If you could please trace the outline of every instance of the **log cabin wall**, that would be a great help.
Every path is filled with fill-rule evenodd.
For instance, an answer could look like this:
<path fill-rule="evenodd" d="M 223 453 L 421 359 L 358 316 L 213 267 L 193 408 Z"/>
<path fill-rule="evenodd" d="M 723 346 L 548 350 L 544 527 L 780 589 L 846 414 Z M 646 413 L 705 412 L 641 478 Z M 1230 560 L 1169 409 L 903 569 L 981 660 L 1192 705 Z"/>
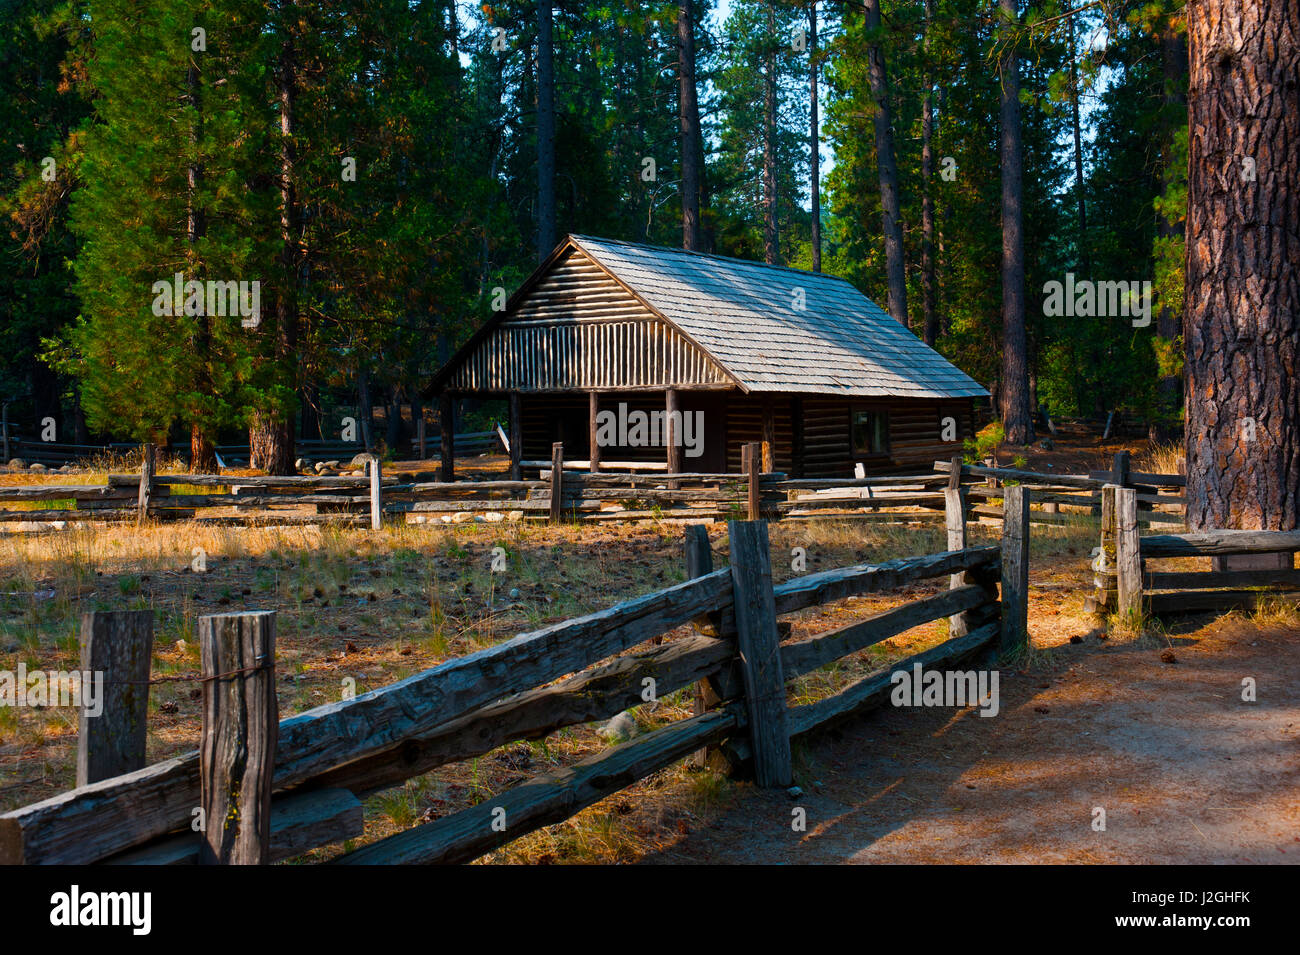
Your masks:
<path fill-rule="evenodd" d="M 969 399 L 942 400 L 872 399 L 833 399 L 806 395 L 803 400 L 804 412 L 804 447 L 803 476 L 809 478 L 851 477 L 860 461 L 868 474 L 880 474 L 931 471 L 934 461 L 947 459 L 962 452 L 964 440 L 974 435 L 973 402 Z M 889 450 L 881 455 L 855 454 L 851 445 L 851 414 L 854 409 L 884 411 L 888 416 Z M 956 420 L 957 440 L 948 443 L 942 440 L 943 419 L 950 416 Z"/>

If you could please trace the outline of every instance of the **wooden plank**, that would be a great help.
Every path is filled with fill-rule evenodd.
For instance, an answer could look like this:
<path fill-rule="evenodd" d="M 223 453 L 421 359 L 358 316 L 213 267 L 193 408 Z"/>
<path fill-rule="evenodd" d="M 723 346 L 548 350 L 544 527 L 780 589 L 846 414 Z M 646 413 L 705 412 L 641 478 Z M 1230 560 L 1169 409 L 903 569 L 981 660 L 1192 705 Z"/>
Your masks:
<path fill-rule="evenodd" d="M 667 471 L 674 474 L 679 473 L 683 470 L 683 453 L 682 436 L 679 432 L 682 424 L 680 400 L 678 390 L 671 388 L 665 389 L 666 423 Z"/>
<path fill-rule="evenodd" d="M 593 390 L 588 393 L 589 441 L 589 468 L 592 473 L 599 473 L 601 466 L 602 450 L 599 439 L 599 429 L 598 424 L 600 409 L 599 393 Z"/>
<path fill-rule="evenodd" d="M 103 683 L 99 714 L 91 715 L 84 704 L 80 707 L 76 781 L 81 786 L 137 770 L 145 765 L 146 751 L 149 685 L 152 657 L 154 615 L 152 610 L 131 611 L 94 611 L 83 613 L 81 620 L 80 663 L 82 672 L 96 675 Z"/>
<path fill-rule="evenodd" d="M 201 616 L 198 627 L 203 694 L 203 728 L 200 751 L 201 805 L 204 824 L 200 858 L 202 864 L 260 865 L 269 862 L 271 795 L 278 722 L 275 683 L 275 610 Z"/>
<path fill-rule="evenodd" d="M 301 855 L 313 849 L 364 835 L 364 813 L 360 800 L 347 789 L 320 789 L 274 798 L 271 805 L 269 862 L 273 863 Z M 109 865 L 198 865 L 202 840 L 199 834 L 186 832 L 128 852 L 104 861 Z"/>
<path fill-rule="evenodd" d="M 368 464 L 370 487 L 370 517 L 372 530 L 380 530 L 382 526 L 382 515 L 383 511 L 381 485 L 382 487 L 381 461 L 378 455 L 369 455 Z"/>
<path fill-rule="evenodd" d="M 959 480 L 961 459 L 955 457 L 952 463 L 954 468 L 950 472 L 951 480 L 948 488 L 944 490 L 945 506 L 946 545 L 948 552 L 965 550 L 967 543 L 967 514 L 966 502 Z M 965 634 L 963 619 L 955 615 L 950 621 L 950 631 L 956 636 Z M 965 573 L 950 575 L 950 589 L 956 589 L 965 583 Z"/>
<path fill-rule="evenodd" d="M 1097 488 L 1106 482 L 1086 475 L 1058 474 L 1047 474 L 1012 468 L 995 468 L 972 465 L 965 465 L 964 471 L 971 474 L 999 479 L 1003 481 L 1013 480 L 1025 484 L 1044 484 L 1086 488 Z M 934 461 L 935 471 L 947 474 L 952 466 L 949 461 Z"/>
<path fill-rule="evenodd" d="M 550 488 L 549 518 L 551 522 L 558 522 L 562 519 L 563 496 L 563 443 L 557 442 L 552 445 Z"/>
<path fill-rule="evenodd" d="M 687 525 L 684 534 L 684 561 L 688 580 L 701 577 L 713 572 L 713 558 L 707 527 L 701 524 Z M 718 682 L 710 676 L 705 676 L 694 685 L 693 692 L 693 715 L 699 716 L 716 708 L 723 698 Z M 717 635 L 720 621 L 704 616 L 692 621 L 698 632 L 708 635 Z M 691 765 L 700 769 L 707 765 L 713 753 L 707 748 L 702 748 L 691 756 Z"/>
<path fill-rule="evenodd" d="M 635 654 L 621 656 L 548 687 L 532 690 L 493 704 L 425 732 L 408 737 L 393 748 L 347 764 L 312 780 L 311 786 L 342 787 L 363 795 L 384 789 L 449 763 L 473 759 L 514 740 L 543 738 L 563 727 L 607 719 L 642 702 L 647 680 L 652 680 L 657 698 L 709 677 L 722 699 L 739 693 L 739 675 L 731 666 L 737 656 L 732 643 L 699 634 Z"/>
<path fill-rule="evenodd" d="M 1130 486 L 1130 451 L 1122 450 L 1115 453 L 1113 459 L 1113 464 L 1109 483 L 1121 488 Z"/>
<path fill-rule="evenodd" d="M 981 586 L 961 586 L 930 597 L 914 601 L 850 624 L 800 641 L 784 644 L 780 649 L 784 671 L 787 679 L 799 676 L 936 619 L 976 608 L 987 603 L 987 594 Z"/>
<path fill-rule="evenodd" d="M 1156 615 L 1173 615 L 1235 609 L 1250 610 L 1274 601 L 1300 606 L 1300 593 L 1284 591 L 1230 590 L 1209 590 L 1195 591 L 1187 590 L 1178 592 L 1146 593 L 1144 602 L 1147 612 Z"/>
<path fill-rule="evenodd" d="M 1146 572 L 1143 576 L 1143 583 L 1146 590 L 1207 589 L 1221 587 L 1257 587 L 1274 586 L 1300 588 L 1300 570 L 1254 570 L 1246 571 Z"/>
<path fill-rule="evenodd" d="M 1029 538 L 1029 494 L 1023 485 L 1012 485 L 1005 488 L 1004 515 L 1001 543 L 1001 592 L 1002 612 L 999 656 L 1004 659 L 1013 659 L 1027 648 Z"/>
<path fill-rule="evenodd" d="M 813 703 L 792 707 L 788 710 L 791 739 L 801 737 L 863 714 L 887 703 L 894 688 L 893 675 L 899 672 L 909 672 L 918 662 L 925 670 L 935 670 L 980 657 L 997 644 L 1000 631 L 998 623 L 991 623 L 960 637 L 956 637 L 928 650 L 901 660 L 883 672 L 865 677 L 836 694 Z M 749 759 L 750 753 L 746 741 L 742 738 L 728 744 L 737 760 Z"/>
<path fill-rule="evenodd" d="M 747 497 L 747 516 L 749 521 L 755 521 L 761 518 L 761 480 L 760 476 L 761 454 L 761 445 L 756 443 L 746 443 L 742 449 L 742 467 L 746 475 Z"/>
<path fill-rule="evenodd" d="M 585 759 L 571 767 L 553 771 L 454 814 L 391 836 L 334 860 L 340 865 L 455 864 L 469 861 L 486 852 L 544 826 L 560 822 L 613 793 L 673 763 L 706 744 L 719 741 L 736 729 L 740 719 L 729 710 L 720 710 L 672 724 Z M 493 827 L 499 819 L 505 826 Z"/>
<path fill-rule="evenodd" d="M 1115 493 L 1116 560 L 1118 612 L 1130 621 L 1140 620 L 1142 605 L 1142 565 L 1137 514 L 1136 490 L 1120 486 Z"/>
<path fill-rule="evenodd" d="M 137 525 L 142 524 L 147 520 L 151 495 L 153 490 L 154 476 L 156 469 L 156 447 L 150 442 L 145 442 L 142 447 L 142 462 L 137 503 Z"/>
<path fill-rule="evenodd" d="M 1207 556 L 1285 551 L 1300 551 L 1300 531 L 1215 530 L 1181 535 L 1155 535 L 1142 538 L 1142 555 L 1146 558 Z"/>
<path fill-rule="evenodd" d="M 766 788 L 789 786 L 794 778 L 786 719 L 785 680 L 781 657 L 771 576 L 770 551 L 766 521 L 730 521 L 728 525 L 737 637 L 757 784 Z"/>
<path fill-rule="evenodd" d="M 777 615 L 790 613 L 807 607 L 849 597 L 895 589 L 905 584 L 968 570 L 986 564 L 995 563 L 999 557 L 998 547 L 989 545 L 959 551 L 890 560 L 877 564 L 862 564 L 801 576 L 777 585 L 774 589 Z"/>
<path fill-rule="evenodd" d="M 452 394 L 444 391 L 439 398 L 440 449 L 441 461 L 439 480 L 445 483 L 455 481 L 454 415 L 454 406 Z"/>
<path fill-rule="evenodd" d="M 348 700 L 327 704 L 280 722 L 274 788 L 289 789 L 351 761 L 398 747 L 405 740 L 507 696 L 543 685 L 731 603 L 730 570 L 723 570 L 636 598 L 595 613 L 551 625 Z M 189 824 L 191 808 L 199 804 L 198 754 L 189 754 L 0 815 L 0 863 L 89 863 Z"/>
<path fill-rule="evenodd" d="M 509 395 L 510 463 L 509 475 L 512 481 L 519 481 L 522 477 L 523 424 L 522 419 L 521 397 L 518 391 L 512 390 Z"/>
<path fill-rule="evenodd" d="M 1182 475 L 1158 474 L 1146 472 L 1130 471 L 1128 475 L 1130 482 L 1134 485 L 1149 485 L 1157 487 L 1186 487 L 1186 478 Z M 1113 467 L 1111 471 L 1094 471 L 1089 473 L 1089 478 L 1105 483 L 1110 483 L 1114 473 Z"/>

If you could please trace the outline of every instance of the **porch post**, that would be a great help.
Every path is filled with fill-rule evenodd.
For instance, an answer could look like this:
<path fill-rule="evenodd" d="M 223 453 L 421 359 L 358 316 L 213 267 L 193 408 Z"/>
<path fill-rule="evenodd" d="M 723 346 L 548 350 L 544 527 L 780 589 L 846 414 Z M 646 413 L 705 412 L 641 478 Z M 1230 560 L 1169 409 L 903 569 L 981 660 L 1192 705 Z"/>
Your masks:
<path fill-rule="evenodd" d="M 668 388 L 665 393 L 666 401 L 666 408 L 665 437 L 667 445 L 667 465 L 669 473 L 681 473 L 683 449 L 681 443 L 680 407 L 679 394 L 676 389 Z M 677 422 L 673 422 L 676 416 Z"/>
<path fill-rule="evenodd" d="M 443 392 L 439 397 L 441 442 L 441 465 L 439 477 L 441 482 L 451 482 L 455 480 L 454 473 L 454 426 L 453 398 L 451 392 Z"/>
<path fill-rule="evenodd" d="M 597 420 L 599 413 L 599 393 L 592 389 L 589 393 L 589 469 L 591 473 L 596 473 L 600 470 L 601 450 L 598 440 L 598 433 Z"/>
<path fill-rule="evenodd" d="M 518 391 L 510 391 L 509 397 L 510 479 L 516 481 L 522 480 L 522 430 L 521 399 Z"/>

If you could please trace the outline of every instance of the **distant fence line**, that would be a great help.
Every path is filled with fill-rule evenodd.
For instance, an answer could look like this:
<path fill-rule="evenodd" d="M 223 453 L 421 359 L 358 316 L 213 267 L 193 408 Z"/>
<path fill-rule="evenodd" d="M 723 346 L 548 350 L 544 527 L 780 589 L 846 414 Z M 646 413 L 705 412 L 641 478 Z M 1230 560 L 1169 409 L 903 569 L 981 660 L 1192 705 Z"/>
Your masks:
<path fill-rule="evenodd" d="M 933 473 L 849 478 L 794 479 L 770 470 L 771 452 L 758 442 L 743 446 L 741 473 L 665 473 L 659 470 L 581 470 L 588 462 L 567 461 L 558 442 L 549 461 L 528 462 L 538 469 L 537 479 L 438 481 L 440 470 L 381 472 L 382 464 L 369 454 L 366 475 L 249 476 L 192 474 L 158 475 L 143 467 L 140 475 L 110 475 L 105 485 L 0 486 L 0 501 L 38 502 L 48 506 L 35 510 L 0 510 L 0 522 L 40 522 L 197 519 L 216 522 L 359 523 L 378 528 L 384 515 L 401 517 L 410 523 L 519 520 L 586 521 L 759 519 L 807 519 L 821 517 L 890 521 L 941 520 L 948 507 L 946 491 L 959 488 L 975 519 L 1002 520 L 1006 486 L 1022 486 L 1032 490 L 1031 520 L 1036 523 L 1066 523 L 1100 519 L 1101 488 L 1116 479 L 1136 485 L 1141 522 L 1181 525 L 1184 496 L 1160 491 L 1182 486 L 1182 476 L 1130 473 L 1125 455 L 1117 455 L 1115 471 L 1085 475 L 1051 474 L 938 461 Z"/>
<path fill-rule="evenodd" d="M 52 467 L 75 464 L 104 454 L 127 455 L 139 452 L 141 445 L 137 442 L 110 442 L 99 444 L 82 444 L 40 441 L 11 436 L 0 451 L 0 465 L 16 459 Z M 295 457 L 308 458 L 318 461 L 332 458 L 347 459 L 366 452 L 365 444 L 357 442 L 321 439 L 298 439 L 295 443 Z M 454 447 L 457 454 L 476 454 L 489 453 L 502 449 L 499 430 L 459 433 L 454 436 Z M 440 440 L 438 428 L 427 432 L 420 421 L 416 434 L 402 444 L 410 454 L 420 460 L 427 459 L 429 447 Z M 235 463 L 246 464 L 250 454 L 250 444 L 220 444 L 213 447 L 221 467 L 231 466 Z M 191 447 L 188 443 L 176 442 L 166 446 L 169 452 L 182 457 L 188 456 Z"/>

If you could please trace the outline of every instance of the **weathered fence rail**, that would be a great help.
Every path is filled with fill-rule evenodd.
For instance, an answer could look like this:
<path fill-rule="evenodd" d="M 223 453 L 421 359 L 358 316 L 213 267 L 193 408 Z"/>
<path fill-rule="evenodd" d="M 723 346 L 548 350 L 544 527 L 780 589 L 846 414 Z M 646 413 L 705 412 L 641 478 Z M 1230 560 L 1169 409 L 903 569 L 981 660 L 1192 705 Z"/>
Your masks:
<path fill-rule="evenodd" d="M 1032 489 L 1034 502 L 1041 508 L 1031 511 L 1030 520 L 1035 523 L 1060 524 L 1101 519 L 1102 488 L 1109 485 L 1133 488 L 1137 493 L 1139 523 L 1150 524 L 1180 525 L 1184 524 L 1185 494 L 1166 492 L 1185 488 L 1185 476 L 1153 474 L 1131 471 L 1129 452 L 1116 453 L 1111 471 L 1094 471 L 1087 474 L 1048 474 L 1012 468 L 987 467 L 939 461 L 935 462 L 936 471 L 952 475 L 959 466 L 964 494 L 978 502 L 972 506 L 974 516 L 1002 519 L 1003 506 L 987 502 L 1002 500 L 1006 486 L 1022 486 Z M 984 478 L 984 486 L 966 482 Z"/>
<path fill-rule="evenodd" d="M 1029 517 L 1033 523 L 1066 523 L 1100 518 L 1102 479 L 1087 475 L 1049 475 L 1021 470 L 936 462 L 934 473 L 833 479 L 790 479 L 784 474 L 760 469 L 772 456 L 759 442 L 744 447 L 742 473 L 665 473 L 659 470 L 619 471 L 608 461 L 595 473 L 573 467 L 588 463 L 565 460 L 562 445 L 555 445 L 551 462 L 542 462 L 536 479 L 440 481 L 440 471 L 388 473 L 373 479 L 378 463 L 371 455 L 367 476 L 238 477 L 226 475 L 110 475 L 106 485 L 0 486 L 0 509 L 6 501 L 45 504 L 37 510 L 11 508 L 0 510 L 0 522 L 101 521 L 140 519 L 193 519 L 217 522 L 267 521 L 285 523 L 332 521 L 378 525 L 375 513 L 412 523 L 520 520 L 582 521 L 768 519 L 792 520 L 825 518 L 894 521 L 942 520 L 951 490 L 959 490 L 972 517 L 1002 520 L 1007 486 L 1031 487 L 1034 504 Z M 1117 455 L 1112 474 L 1122 480 L 1152 482 L 1135 485 L 1141 523 L 1181 525 L 1184 497 L 1159 491 L 1182 482 L 1181 476 L 1129 473 L 1126 455 Z"/>
<path fill-rule="evenodd" d="M 697 715 L 506 791 L 477 806 L 387 837 L 337 860 L 344 863 L 464 861 L 556 821 L 713 743 L 733 761 L 748 761 L 762 785 L 788 785 L 791 776 L 790 739 L 885 702 L 892 671 L 915 664 L 941 669 L 978 656 L 1017 654 L 1026 641 L 1023 609 L 1003 613 L 1006 594 L 1024 594 L 1028 579 L 1008 580 L 1008 567 L 1023 577 L 1014 534 L 1005 543 L 828 570 L 773 585 L 765 522 L 730 522 L 731 566 L 712 571 L 706 536 L 691 532 L 687 581 L 585 616 L 556 623 L 361 695 L 274 722 L 274 613 L 202 617 L 205 745 L 202 750 L 80 786 L 70 792 L 0 815 L 0 863 L 97 863 L 267 862 L 360 834 L 359 797 L 452 762 L 474 758 L 514 740 L 542 738 L 563 727 L 608 718 L 643 701 L 648 680 L 658 697 L 701 683 L 711 692 L 697 695 Z M 927 622 L 949 620 L 948 640 L 885 671 L 871 674 L 823 700 L 793 708 L 786 705 L 786 682 Z M 820 604 L 946 577 L 949 589 L 815 636 L 781 643 L 778 617 Z M 696 634 L 636 650 L 685 624 L 694 624 Z M 239 745 L 264 761 L 232 762 L 227 755 Z M 234 819 L 235 832 L 213 832 L 213 816 Z M 196 807 L 209 822 L 204 834 L 191 831 Z M 240 792 L 238 813 L 222 802 L 222 793 Z M 101 736 L 82 735 L 80 746 L 93 746 Z M 125 677 L 109 663 L 109 683 Z M 146 628 L 135 626 L 133 641 L 144 641 Z"/>
<path fill-rule="evenodd" d="M 1103 514 L 1100 545 L 1094 568 L 1096 592 L 1092 600 L 1093 609 L 1115 611 L 1135 621 L 1147 614 L 1160 615 L 1224 609 L 1252 609 L 1267 599 L 1300 602 L 1300 571 L 1294 568 L 1294 553 L 1300 550 L 1300 531 L 1216 530 L 1196 533 L 1141 536 L 1137 517 L 1140 497 L 1135 489 L 1107 485 L 1102 492 Z M 1147 568 L 1147 561 L 1180 558 L 1211 558 L 1210 570 L 1153 571 Z"/>

